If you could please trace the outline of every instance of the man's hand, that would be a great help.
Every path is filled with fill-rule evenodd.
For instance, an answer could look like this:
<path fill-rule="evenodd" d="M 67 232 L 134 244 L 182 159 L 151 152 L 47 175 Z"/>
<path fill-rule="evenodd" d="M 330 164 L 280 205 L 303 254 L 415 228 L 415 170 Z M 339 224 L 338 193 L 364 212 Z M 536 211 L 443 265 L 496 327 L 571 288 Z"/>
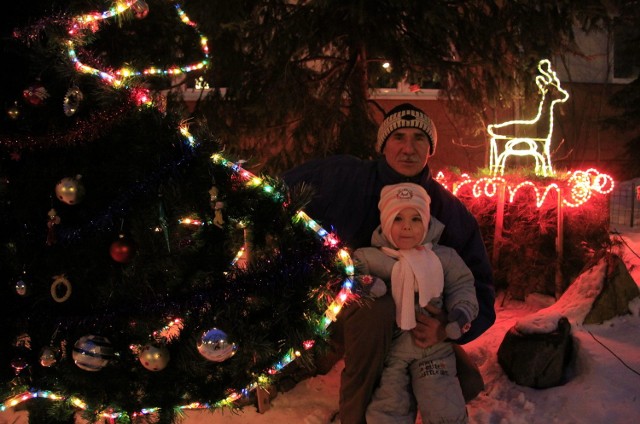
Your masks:
<path fill-rule="evenodd" d="M 431 305 L 427 305 L 425 309 L 431 316 L 422 313 L 416 312 L 416 327 L 410 330 L 415 345 L 421 348 L 426 348 L 434 345 L 446 339 L 445 325 L 446 319 L 442 310 Z"/>

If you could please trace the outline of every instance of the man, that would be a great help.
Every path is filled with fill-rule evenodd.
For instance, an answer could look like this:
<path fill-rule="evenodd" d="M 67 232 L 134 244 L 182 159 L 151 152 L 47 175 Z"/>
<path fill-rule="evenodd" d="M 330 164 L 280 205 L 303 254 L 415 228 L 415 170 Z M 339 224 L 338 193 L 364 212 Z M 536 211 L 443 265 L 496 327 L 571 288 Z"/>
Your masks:
<path fill-rule="evenodd" d="M 436 152 L 437 134 L 434 124 L 424 112 L 407 103 L 396 107 L 386 114 L 378 132 L 376 151 L 382 155 L 377 160 L 363 160 L 350 156 L 338 156 L 312 161 L 285 173 L 283 178 L 290 187 L 303 183 L 311 185 L 316 191 L 305 211 L 328 230 L 332 231 L 352 249 L 370 245 L 372 232 L 380 224 L 377 205 L 382 186 L 411 181 L 424 187 L 431 198 L 431 214 L 445 225 L 439 244 L 454 248 L 473 273 L 480 310 L 470 329 L 456 343 L 463 344 L 477 338 L 495 322 L 493 277 L 489 260 L 476 220 L 458 199 L 433 179 L 427 160 Z M 365 411 L 379 380 L 392 339 L 395 317 L 394 300 L 389 293 L 381 297 L 349 305 L 341 311 L 335 324 L 334 335 L 343 343 L 345 367 L 341 376 L 340 399 L 340 419 L 343 424 L 365 424 Z M 442 323 L 438 319 L 417 314 L 417 326 L 411 331 L 414 342 L 418 347 L 427 348 L 446 338 Z M 465 377 L 466 373 L 475 369 L 461 348 L 457 349 L 458 371 L 467 402 L 483 389 L 483 382 L 476 369 L 475 377 Z"/>

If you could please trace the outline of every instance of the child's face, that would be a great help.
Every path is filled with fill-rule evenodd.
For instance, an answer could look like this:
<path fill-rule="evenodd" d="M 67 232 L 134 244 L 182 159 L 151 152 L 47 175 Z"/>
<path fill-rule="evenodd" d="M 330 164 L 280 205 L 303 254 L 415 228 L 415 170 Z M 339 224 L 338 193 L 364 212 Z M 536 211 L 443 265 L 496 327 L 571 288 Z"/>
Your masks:
<path fill-rule="evenodd" d="M 424 223 L 421 216 L 415 208 L 403 208 L 396 216 L 391 226 L 390 231 L 391 237 L 399 249 L 409 249 L 419 245 L 423 239 L 425 231 L 425 226 L 429 223 Z"/>

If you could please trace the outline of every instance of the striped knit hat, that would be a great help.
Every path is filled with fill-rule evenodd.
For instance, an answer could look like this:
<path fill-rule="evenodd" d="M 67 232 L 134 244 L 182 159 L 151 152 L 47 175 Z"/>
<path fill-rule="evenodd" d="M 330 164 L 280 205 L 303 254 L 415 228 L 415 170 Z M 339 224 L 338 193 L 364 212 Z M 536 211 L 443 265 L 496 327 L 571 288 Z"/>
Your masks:
<path fill-rule="evenodd" d="M 408 103 L 404 103 L 394 108 L 386 114 L 384 119 L 379 128 L 377 137 L 376 150 L 378 153 L 382 153 L 386 141 L 392 132 L 400 128 L 417 128 L 423 131 L 429 139 L 430 145 L 429 157 L 435 153 L 437 142 L 437 132 L 435 126 L 432 121 L 423 111 Z"/>

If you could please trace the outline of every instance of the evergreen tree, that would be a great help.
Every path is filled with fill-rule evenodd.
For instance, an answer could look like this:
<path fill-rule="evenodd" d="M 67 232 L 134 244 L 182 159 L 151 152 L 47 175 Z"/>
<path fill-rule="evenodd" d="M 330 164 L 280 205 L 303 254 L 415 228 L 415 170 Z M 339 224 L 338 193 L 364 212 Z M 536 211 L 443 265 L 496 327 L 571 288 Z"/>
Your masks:
<path fill-rule="evenodd" d="M 205 37 L 176 3 L 135 1 L 123 10 L 79 10 L 33 19 L 3 46 L 12 53 L 13 86 L 4 86 L 3 97 L 8 105 L 0 134 L 0 265 L 1 297 L 0 396 L 7 406 L 35 397 L 62 397 L 56 402 L 33 399 L 29 404 L 31 422 L 69 421 L 71 412 L 80 407 L 88 419 L 99 420 L 102 413 L 113 413 L 118 422 L 127 422 L 146 408 L 157 408 L 159 422 L 175 422 L 183 406 L 195 403 L 211 408 L 233 407 L 290 362 L 313 344 L 322 345 L 328 324 L 327 307 L 349 274 L 348 257 L 338 258 L 340 244 L 309 218 L 298 213 L 307 194 L 289 192 L 278 179 L 256 176 L 220 155 L 220 144 L 203 123 L 185 121 L 182 104 L 160 94 L 169 79 L 156 69 L 196 71 L 209 62 Z M 148 41 L 173 21 L 172 54 L 154 56 L 163 44 Z M 126 63 L 129 74 L 118 72 Z M 107 54 L 114 45 L 118 47 L 113 56 Z"/>
<path fill-rule="evenodd" d="M 610 20 L 602 1 L 589 2 L 569 0 L 549 2 L 532 1 L 387 1 L 377 0 L 273 1 L 194 1 L 187 5 L 205 26 L 216 58 L 206 79 L 210 86 L 227 88 L 225 93 L 214 92 L 199 110 L 229 147 L 247 156 L 253 154 L 268 169 L 285 169 L 308 158 L 334 153 L 351 153 L 364 157 L 371 155 L 377 126 L 374 119 L 376 109 L 370 100 L 370 91 L 374 86 L 394 87 L 399 80 L 425 88 L 440 88 L 453 110 L 462 114 L 467 125 L 476 130 L 486 127 L 488 110 L 511 101 L 514 94 L 527 95 L 538 60 L 557 54 L 579 54 L 574 43 L 574 28 L 596 30 Z M 388 62 L 390 67 L 382 69 L 383 62 Z"/>

